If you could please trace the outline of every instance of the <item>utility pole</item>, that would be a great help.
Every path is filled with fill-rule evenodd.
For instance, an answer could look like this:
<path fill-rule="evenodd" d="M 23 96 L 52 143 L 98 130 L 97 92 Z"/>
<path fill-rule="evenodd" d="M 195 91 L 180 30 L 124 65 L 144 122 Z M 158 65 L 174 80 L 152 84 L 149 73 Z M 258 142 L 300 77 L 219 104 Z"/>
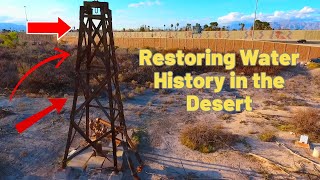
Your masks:
<path fill-rule="evenodd" d="M 252 40 L 254 40 L 254 35 L 255 27 L 255 23 L 257 16 L 258 0 L 256 0 L 256 2 L 255 15 L 253 25 L 252 36 Z"/>
<path fill-rule="evenodd" d="M 28 7 L 24 6 L 25 12 L 26 22 L 28 22 L 27 13 L 27 8 Z"/>

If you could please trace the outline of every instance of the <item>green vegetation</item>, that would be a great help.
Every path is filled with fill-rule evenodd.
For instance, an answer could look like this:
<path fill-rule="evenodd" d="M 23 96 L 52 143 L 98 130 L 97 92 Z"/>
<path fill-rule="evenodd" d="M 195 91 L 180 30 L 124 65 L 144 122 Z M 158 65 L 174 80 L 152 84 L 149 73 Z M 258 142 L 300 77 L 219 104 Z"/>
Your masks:
<path fill-rule="evenodd" d="M 134 91 L 136 94 L 143 94 L 146 89 L 145 87 L 136 87 Z"/>
<path fill-rule="evenodd" d="M 143 140 L 143 138 L 147 137 L 148 135 L 146 131 L 142 129 L 137 129 L 137 130 L 133 132 L 131 140 L 133 141 L 133 144 L 134 142 L 136 146 L 140 144 Z"/>
<path fill-rule="evenodd" d="M 240 29 L 242 32 L 244 30 L 245 24 L 243 23 L 239 23 Z"/>
<path fill-rule="evenodd" d="M 235 31 L 238 29 L 229 29 L 229 27 L 225 26 L 219 27 L 219 26 L 218 22 L 211 22 L 208 24 L 204 24 L 202 27 L 198 22 L 193 25 L 189 23 L 180 28 L 180 23 L 165 25 L 163 25 L 163 29 L 161 28 L 155 28 L 145 25 L 141 25 L 139 28 L 135 29 L 127 29 L 123 28 L 122 31 L 132 32 L 136 31 L 139 32 L 166 31 L 192 31 L 192 30 L 200 32 L 203 30 L 204 31 L 228 31 L 230 30 Z M 271 24 L 269 22 L 258 20 L 256 20 L 254 29 L 257 30 L 272 30 Z M 245 30 L 245 23 L 240 22 L 242 23 L 239 23 L 239 30 L 241 30 L 241 31 Z M 253 27 L 251 27 L 252 31 Z"/>
<path fill-rule="evenodd" d="M 277 126 L 277 130 L 278 129 L 282 131 L 293 131 L 294 129 L 294 125 L 290 124 L 281 124 Z"/>
<path fill-rule="evenodd" d="M 307 68 L 309 69 L 313 69 L 320 68 L 320 63 L 310 62 L 307 64 Z"/>
<path fill-rule="evenodd" d="M 261 141 L 266 142 L 274 142 L 276 139 L 276 137 L 274 133 L 275 132 L 267 131 L 265 132 L 264 132 L 260 134 L 258 135 L 260 136 L 258 136 Z"/>
<path fill-rule="evenodd" d="M 5 47 L 12 48 L 16 47 L 16 46 L 18 42 L 18 36 L 17 32 L 8 32 L 10 33 L 0 34 L 0 47 Z"/>
<path fill-rule="evenodd" d="M 255 24 L 254 29 L 255 30 L 272 30 L 272 28 L 269 22 L 259 21 L 261 20 L 256 20 L 254 26 Z"/>

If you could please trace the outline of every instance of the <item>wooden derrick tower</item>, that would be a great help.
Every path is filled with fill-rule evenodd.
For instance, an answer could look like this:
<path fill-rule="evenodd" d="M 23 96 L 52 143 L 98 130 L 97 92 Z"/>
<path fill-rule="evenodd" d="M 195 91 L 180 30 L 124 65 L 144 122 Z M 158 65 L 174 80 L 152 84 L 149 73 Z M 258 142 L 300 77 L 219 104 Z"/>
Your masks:
<path fill-rule="evenodd" d="M 80 21 L 76 63 L 75 72 L 75 86 L 72 109 L 70 116 L 70 124 L 64 158 L 62 162 L 64 169 L 69 161 L 89 148 L 93 148 L 96 153 L 103 157 L 106 157 L 105 161 L 110 160 L 113 164 L 114 171 L 118 172 L 117 151 L 118 146 L 122 146 L 124 154 L 124 160 L 126 160 L 133 176 L 137 178 L 137 174 L 143 165 L 139 155 L 136 151 L 128 135 L 124 117 L 123 106 L 121 99 L 120 90 L 118 79 L 118 67 L 115 55 L 114 37 L 113 36 L 111 11 L 108 6 L 108 2 L 100 2 L 96 1 L 90 2 L 85 1 L 83 6 L 80 7 Z M 70 151 L 72 145 L 79 146 L 80 142 L 75 140 L 75 135 L 79 135 L 85 140 L 86 145 L 78 149 L 71 154 Z M 113 151 L 107 154 L 102 150 L 103 143 L 109 143 Z M 129 154 L 133 154 L 139 164 L 137 170 L 134 167 Z M 101 117 L 91 117 L 99 113 Z"/>

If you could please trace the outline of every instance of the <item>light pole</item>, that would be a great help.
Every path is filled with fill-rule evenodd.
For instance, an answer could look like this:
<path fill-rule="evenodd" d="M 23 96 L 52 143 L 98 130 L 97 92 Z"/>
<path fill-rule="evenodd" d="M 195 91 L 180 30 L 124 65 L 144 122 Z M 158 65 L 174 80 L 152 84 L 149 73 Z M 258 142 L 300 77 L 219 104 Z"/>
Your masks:
<path fill-rule="evenodd" d="M 252 36 L 252 40 L 254 40 L 254 35 L 255 27 L 255 23 L 257 16 L 258 0 L 256 0 L 256 2 L 255 15 L 253 25 Z"/>
<path fill-rule="evenodd" d="M 27 8 L 28 7 L 24 6 L 26 19 L 26 22 L 28 22 L 27 13 Z"/>

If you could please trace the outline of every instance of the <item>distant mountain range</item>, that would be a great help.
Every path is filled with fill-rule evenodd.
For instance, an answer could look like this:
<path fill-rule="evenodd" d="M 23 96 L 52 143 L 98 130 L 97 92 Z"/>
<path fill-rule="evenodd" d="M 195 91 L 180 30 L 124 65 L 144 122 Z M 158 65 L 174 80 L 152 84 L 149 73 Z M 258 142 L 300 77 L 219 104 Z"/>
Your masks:
<path fill-rule="evenodd" d="M 277 29 L 282 29 L 299 30 L 319 30 L 320 28 L 320 22 L 313 22 L 295 21 L 291 21 L 286 22 L 272 22 L 270 23 L 272 28 Z M 234 22 L 225 26 L 231 29 L 229 30 L 235 29 L 239 30 L 240 28 L 239 23 L 242 23 L 240 22 Z M 244 22 L 245 26 L 245 30 L 246 28 L 247 30 L 251 28 L 253 24 L 252 22 Z M 223 25 L 219 25 L 220 27 Z"/>
<path fill-rule="evenodd" d="M 1 23 L 0 21 L 0 31 L 2 31 L 2 29 L 10 30 L 15 31 L 24 31 L 26 30 L 26 26 L 24 25 L 20 25 L 12 23 Z"/>

